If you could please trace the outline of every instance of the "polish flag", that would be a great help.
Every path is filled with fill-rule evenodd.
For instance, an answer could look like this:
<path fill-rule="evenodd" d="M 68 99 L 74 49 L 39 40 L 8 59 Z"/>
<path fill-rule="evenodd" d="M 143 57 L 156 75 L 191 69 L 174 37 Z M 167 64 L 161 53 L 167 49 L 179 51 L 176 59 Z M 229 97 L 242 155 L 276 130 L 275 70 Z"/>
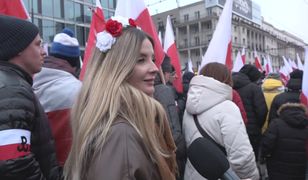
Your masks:
<path fill-rule="evenodd" d="M 272 61 L 269 55 L 267 55 L 267 66 L 269 71 L 267 72 L 272 73 L 273 72 Z"/>
<path fill-rule="evenodd" d="M 254 51 L 255 63 L 254 63 L 258 70 L 261 72 L 263 71 L 262 65 L 261 65 L 259 56 L 258 56 L 256 51 Z"/>
<path fill-rule="evenodd" d="M 192 62 L 190 58 L 188 60 L 188 70 L 189 72 L 193 72 L 194 74 Z"/>
<path fill-rule="evenodd" d="M 96 38 L 96 34 L 103 31 L 105 28 L 105 23 L 104 16 L 100 0 L 96 0 L 96 5 L 95 9 L 92 9 L 92 18 L 91 22 L 89 35 L 88 38 L 84 55 L 83 65 L 80 74 L 79 79 L 82 80 L 83 80 L 84 76 L 90 56 L 93 50 L 94 47 L 95 49 Z"/>
<path fill-rule="evenodd" d="M 289 58 L 288 61 L 294 72 L 295 69 L 298 69 L 297 65 L 295 63 L 292 59 Z"/>
<path fill-rule="evenodd" d="M 302 88 L 301 98 L 301 102 L 304 104 L 308 107 L 308 47 L 305 47 L 305 60 L 303 73 Z"/>
<path fill-rule="evenodd" d="M 236 59 L 232 70 L 234 72 L 239 72 L 240 70 L 244 65 L 242 59 L 242 57 L 239 51 L 238 51 Z"/>
<path fill-rule="evenodd" d="M 118 0 L 115 12 L 115 16 L 121 16 L 131 18 L 136 21 L 137 26 L 138 26 L 145 32 L 153 38 L 154 42 L 154 50 L 156 60 L 155 63 L 159 68 L 163 60 L 165 55 L 161 44 L 159 41 L 158 34 L 148 10 L 145 5 L 144 1 L 142 0 Z"/>
<path fill-rule="evenodd" d="M 299 70 L 304 70 L 304 67 L 298 54 L 297 55 L 297 65 Z"/>
<path fill-rule="evenodd" d="M 293 70 L 291 66 L 287 60 L 284 56 L 282 56 L 284 64 L 284 67 L 285 65 L 287 72 L 288 70 L 288 74 L 290 74 Z"/>
<path fill-rule="evenodd" d="M 168 14 L 167 18 L 165 35 L 164 42 L 164 52 L 170 57 L 171 61 L 171 63 L 175 69 L 177 77 L 173 82 L 173 86 L 176 88 L 177 92 L 183 92 L 182 82 L 181 67 L 180 60 L 178 54 L 178 53 L 175 42 L 174 34 L 171 22 L 170 17 Z"/>
<path fill-rule="evenodd" d="M 30 17 L 24 5 L 23 0 L 0 0 L 0 14 L 5 14 L 5 15 L 17 17 L 22 19 L 29 20 L 30 18 Z"/>
<path fill-rule="evenodd" d="M 206 52 L 202 60 L 201 64 L 201 68 L 208 63 L 213 62 L 218 62 L 224 64 L 231 70 L 232 68 L 232 49 L 231 30 L 232 10 L 233 0 L 227 0 L 224 6 L 224 8 L 218 22 L 214 33 Z"/>
<path fill-rule="evenodd" d="M 289 74 L 286 67 L 285 66 L 285 65 L 281 67 L 279 71 L 280 76 L 282 81 L 284 85 L 286 85 L 289 79 Z"/>
<path fill-rule="evenodd" d="M 24 156 L 28 155 L 32 152 L 30 151 L 31 139 L 31 133 L 29 130 L 21 129 L 9 129 L 5 130 L 1 130 L 0 133 L 0 161 L 3 161 L 13 159 Z"/>
<path fill-rule="evenodd" d="M 241 56 L 243 64 L 245 64 L 246 60 L 245 52 L 245 48 L 243 47 L 242 49 Z"/>

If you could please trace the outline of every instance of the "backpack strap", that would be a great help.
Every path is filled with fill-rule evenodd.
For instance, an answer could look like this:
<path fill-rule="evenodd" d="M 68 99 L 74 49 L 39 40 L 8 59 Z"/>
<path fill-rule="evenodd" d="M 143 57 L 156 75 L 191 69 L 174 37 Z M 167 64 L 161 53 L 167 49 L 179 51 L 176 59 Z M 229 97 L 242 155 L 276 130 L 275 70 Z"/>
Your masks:
<path fill-rule="evenodd" d="M 213 138 L 211 138 L 201 126 L 199 123 L 198 119 L 196 114 L 193 115 L 194 121 L 198 129 L 202 136 L 208 139 L 213 142 L 216 146 L 218 146 L 219 149 L 226 155 L 227 155 L 225 148 L 221 145 L 216 142 Z"/>

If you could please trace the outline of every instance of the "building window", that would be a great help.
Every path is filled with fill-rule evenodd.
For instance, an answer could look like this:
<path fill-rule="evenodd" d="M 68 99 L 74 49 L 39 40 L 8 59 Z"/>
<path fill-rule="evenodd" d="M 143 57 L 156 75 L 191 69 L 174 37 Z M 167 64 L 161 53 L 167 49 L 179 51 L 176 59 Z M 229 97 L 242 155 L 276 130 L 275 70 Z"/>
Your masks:
<path fill-rule="evenodd" d="M 80 45 L 84 46 L 85 44 L 85 36 L 84 27 L 78 26 L 76 26 L 77 34 L 76 36 Z"/>
<path fill-rule="evenodd" d="M 244 34 L 245 32 L 245 28 L 243 26 L 242 31 Z"/>
<path fill-rule="evenodd" d="M 237 43 L 237 37 L 234 37 L 234 42 Z"/>
<path fill-rule="evenodd" d="M 212 15 L 212 9 L 210 8 L 207 9 L 207 14 L 208 16 Z"/>
<path fill-rule="evenodd" d="M 187 39 L 184 39 L 184 47 L 188 47 L 188 43 Z"/>
<path fill-rule="evenodd" d="M 195 13 L 195 17 L 196 19 L 200 19 L 200 11 L 196 11 Z"/>
<path fill-rule="evenodd" d="M 184 15 L 184 20 L 185 22 L 189 20 L 189 15 L 187 14 Z"/>
<path fill-rule="evenodd" d="M 53 2 L 49 0 L 45 1 L 47 0 L 43 1 L 42 2 L 42 15 L 46 16 L 53 17 Z"/>
<path fill-rule="evenodd" d="M 54 21 L 47 20 L 43 20 L 42 23 L 42 28 L 43 40 L 46 42 L 51 42 L 53 41 L 53 37 L 55 33 L 54 30 L 55 26 L 54 28 Z"/>
<path fill-rule="evenodd" d="M 63 31 L 61 30 L 63 30 L 65 26 L 64 27 L 64 23 L 56 22 L 54 23 L 56 23 L 55 26 L 55 30 L 56 32 L 54 33 L 59 33 Z"/>
<path fill-rule="evenodd" d="M 196 46 L 200 45 L 200 41 L 199 37 L 195 37 L 195 45 L 198 45 Z"/>
<path fill-rule="evenodd" d="M 172 25 L 174 26 L 176 23 L 176 18 L 171 18 Z"/>
<path fill-rule="evenodd" d="M 68 20 L 74 21 L 74 3 L 71 1 L 66 0 L 64 3 L 64 7 L 65 11 L 64 16 L 65 14 L 65 19 Z"/>
<path fill-rule="evenodd" d="M 83 22 L 83 6 L 81 4 L 77 3 L 75 3 L 75 15 L 76 21 L 81 22 Z"/>
<path fill-rule="evenodd" d="M 243 39 L 243 45 L 245 45 L 246 44 L 245 39 L 244 37 Z"/>
<path fill-rule="evenodd" d="M 237 30 L 237 27 L 235 25 L 234 27 L 234 32 L 238 31 Z"/>

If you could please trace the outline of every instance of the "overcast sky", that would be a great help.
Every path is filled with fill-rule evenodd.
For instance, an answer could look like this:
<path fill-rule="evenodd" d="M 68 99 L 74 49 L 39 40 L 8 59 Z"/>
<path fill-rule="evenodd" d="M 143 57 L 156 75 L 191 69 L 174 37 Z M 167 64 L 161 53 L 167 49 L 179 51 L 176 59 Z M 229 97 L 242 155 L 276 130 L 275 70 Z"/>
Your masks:
<path fill-rule="evenodd" d="M 260 5 L 261 9 L 261 14 L 265 20 L 279 29 L 289 32 L 302 39 L 308 44 L 308 0 L 252 0 L 256 3 Z M 185 6 L 185 5 L 200 1 L 201 0 L 145 0 L 145 2 L 148 6 L 151 15 L 173 9 L 177 7 L 177 1 L 180 6 Z"/>

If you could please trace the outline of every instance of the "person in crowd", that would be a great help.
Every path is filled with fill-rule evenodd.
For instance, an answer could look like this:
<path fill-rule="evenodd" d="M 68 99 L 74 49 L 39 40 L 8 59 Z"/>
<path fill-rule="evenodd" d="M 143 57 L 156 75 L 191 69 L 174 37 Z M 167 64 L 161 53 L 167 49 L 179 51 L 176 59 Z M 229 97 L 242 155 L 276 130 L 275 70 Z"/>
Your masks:
<path fill-rule="evenodd" d="M 224 147 L 226 151 L 226 155 L 232 170 L 242 179 L 248 178 L 254 180 L 258 180 L 259 178 L 258 170 L 256 166 L 255 156 L 252 147 L 251 147 L 239 109 L 232 101 L 232 80 L 231 73 L 225 65 L 216 62 L 212 63 L 209 63 L 202 68 L 199 75 L 194 77 L 191 82 L 183 121 L 183 129 L 187 146 L 188 148 L 192 142 L 201 135 L 196 126 L 194 120 L 193 115 L 197 115 L 197 117 L 201 126 L 214 141 Z M 186 180 L 202 180 L 204 179 L 193 167 L 189 160 L 187 160 L 184 178 Z M 200 154 L 200 156 L 207 156 L 207 154 Z"/>
<path fill-rule="evenodd" d="M 279 107 L 277 112 L 279 116 L 270 123 L 268 129 L 265 131 L 264 136 L 262 141 L 261 156 L 266 162 L 268 171 L 269 179 L 272 180 L 305 180 L 306 158 L 306 148 L 305 148 L 308 135 L 308 131 L 307 127 L 308 121 L 306 114 L 307 110 L 305 106 L 301 104 L 297 103 L 285 103 Z"/>
<path fill-rule="evenodd" d="M 247 121 L 247 117 L 245 109 L 242 101 L 240 96 L 237 91 L 233 89 L 232 92 L 232 100 L 238 107 L 240 111 L 244 124 L 246 125 L 248 120 Z"/>
<path fill-rule="evenodd" d="M 286 91 L 276 96 L 275 97 L 272 102 L 269 114 L 269 123 L 274 119 L 278 117 L 277 111 L 280 107 L 282 105 L 285 103 L 289 102 L 294 103 L 299 103 L 300 101 L 300 95 L 302 87 L 302 83 L 303 71 L 297 69 L 290 73 L 290 78 L 286 86 Z"/>
<path fill-rule="evenodd" d="M 158 70 L 155 64 L 152 38 L 138 28 L 133 20 L 117 16 L 108 20 L 104 31 L 97 34 L 96 48 L 93 53 L 88 66 L 80 93 L 73 107 L 71 115 L 72 130 L 73 136 L 72 147 L 65 165 L 65 178 L 71 180 L 95 180 L 106 179 L 110 180 L 131 179 L 141 180 L 145 179 L 152 180 L 174 180 L 176 171 L 175 146 L 169 126 L 166 114 L 160 103 L 153 98 L 154 90 L 154 80 Z"/>
<path fill-rule="evenodd" d="M 183 179 L 184 171 L 186 160 L 186 145 L 184 137 L 182 133 L 182 130 L 175 101 L 173 89 L 169 86 L 162 83 L 161 78 L 158 72 L 155 79 L 155 84 L 154 98 L 161 103 L 165 110 L 169 121 L 169 124 L 176 147 L 177 147 L 176 152 L 176 157 L 179 173 L 177 177 L 178 180 L 179 180 Z M 170 72 L 172 68 L 172 66 L 170 62 L 170 58 L 166 55 L 161 66 L 163 72 Z"/>
<path fill-rule="evenodd" d="M 58 162 L 63 166 L 70 149 L 71 139 L 70 114 L 70 110 L 75 100 L 81 86 L 81 82 L 76 77 L 76 70 L 80 69 L 79 59 L 80 53 L 78 40 L 74 36 L 72 30 L 65 28 L 62 32 L 55 35 L 50 52 L 50 56 L 45 57 L 42 70 L 34 76 L 33 88 L 41 103 L 48 117 L 49 122 L 51 126 L 53 136 L 55 139 L 56 149 Z"/>
<path fill-rule="evenodd" d="M 183 90 L 182 97 L 182 101 L 179 102 L 179 106 L 181 106 L 180 110 L 181 108 L 182 112 L 181 110 L 181 115 L 180 122 L 182 126 L 184 112 L 186 107 L 187 95 L 189 88 L 190 83 L 191 79 L 196 75 L 192 72 L 186 71 L 183 75 L 182 80 Z"/>
<path fill-rule="evenodd" d="M 56 161 L 55 149 L 51 132 L 47 118 L 41 105 L 34 93 L 32 89 L 32 76 L 41 70 L 45 53 L 42 47 L 42 40 L 39 34 L 39 29 L 31 22 L 8 16 L 0 15 L 0 22 L 1 26 L 0 31 L 0 180 L 39 180 L 43 179 L 50 180 L 57 180 L 62 178 L 62 170 Z"/>
<path fill-rule="evenodd" d="M 262 88 L 266 103 L 268 109 L 270 109 L 270 107 L 275 96 L 283 92 L 284 90 L 284 86 L 281 80 L 280 81 L 280 76 L 281 75 L 272 73 L 273 74 L 269 74 L 262 84 Z M 268 117 L 269 113 L 268 112 L 266 119 L 266 120 L 262 128 L 262 132 L 263 134 L 268 127 Z"/>
<path fill-rule="evenodd" d="M 252 146 L 255 153 L 257 159 L 258 155 L 259 147 L 260 142 L 262 133 L 261 134 L 261 129 L 265 121 L 268 110 L 266 104 L 264 95 L 260 86 L 255 83 L 260 79 L 261 75 L 260 71 L 253 65 L 246 64 L 241 68 L 239 72 L 232 74 L 233 82 L 233 87 L 239 94 L 242 100 L 246 113 L 248 121 L 246 127 L 250 142 Z"/>

